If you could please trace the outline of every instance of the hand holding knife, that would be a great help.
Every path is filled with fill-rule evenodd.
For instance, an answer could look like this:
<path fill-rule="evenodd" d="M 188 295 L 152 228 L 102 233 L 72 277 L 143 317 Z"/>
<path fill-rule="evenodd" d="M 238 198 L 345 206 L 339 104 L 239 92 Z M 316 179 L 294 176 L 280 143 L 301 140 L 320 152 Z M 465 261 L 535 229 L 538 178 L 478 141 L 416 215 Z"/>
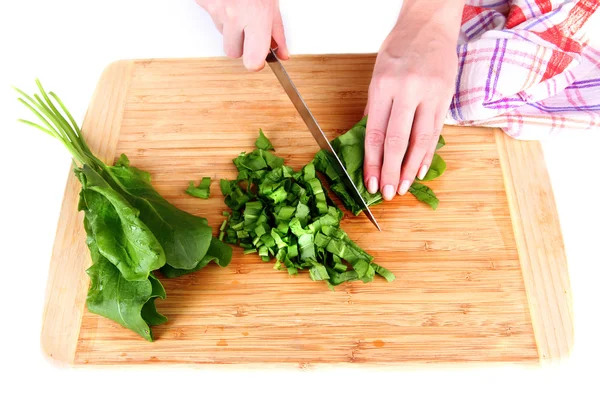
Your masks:
<path fill-rule="evenodd" d="M 275 49 L 271 48 L 265 60 L 277 78 L 311 133 L 320 147 L 333 155 L 334 165 L 341 177 L 346 187 L 355 200 L 362 206 L 366 215 L 379 231 L 381 231 L 380 227 L 364 199 L 361 195 L 338 156 L 312 114 L 281 63 L 275 54 Z"/>

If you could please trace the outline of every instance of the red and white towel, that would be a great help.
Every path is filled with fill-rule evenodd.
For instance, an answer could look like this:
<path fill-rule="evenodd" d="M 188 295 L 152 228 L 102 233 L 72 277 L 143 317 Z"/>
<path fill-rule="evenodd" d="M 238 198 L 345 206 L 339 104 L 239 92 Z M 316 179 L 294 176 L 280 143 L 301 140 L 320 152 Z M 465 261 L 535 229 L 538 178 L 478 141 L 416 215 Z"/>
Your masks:
<path fill-rule="evenodd" d="M 600 14 L 600 0 L 559 1 L 553 0 L 467 0 L 463 16 L 458 48 L 459 68 L 455 93 L 446 123 L 453 125 L 473 125 L 498 127 L 514 138 L 532 140 L 579 130 L 600 129 Z"/>

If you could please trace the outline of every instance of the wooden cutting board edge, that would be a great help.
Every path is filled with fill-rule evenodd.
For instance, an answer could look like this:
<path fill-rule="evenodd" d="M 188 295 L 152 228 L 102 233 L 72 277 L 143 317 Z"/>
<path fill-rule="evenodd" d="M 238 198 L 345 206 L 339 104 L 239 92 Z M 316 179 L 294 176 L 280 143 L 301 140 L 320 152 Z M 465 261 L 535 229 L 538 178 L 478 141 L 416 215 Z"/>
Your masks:
<path fill-rule="evenodd" d="M 515 140 L 494 128 L 507 193 L 539 357 L 540 365 L 563 360 L 570 355 L 573 345 L 573 324 L 571 291 L 563 239 L 551 185 L 540 143 Z M 41 330 L 41 350 L 51 363 L 60 366 L 73 366 L 89 281 L 84 269 L 78 267 L 83 264 L 90 264 L 90 259 L 86 246 L 81 213 L 73 213 L 78 201 L 79 183 L 69 170 L 48 276 Z M 136 66 L 153 60 L 119 60 L 108 65 L 101 75 L 87 111 L 82 128 L 90 147 L 100 159 L 110 163 L 114 157 L 129 86 Z M 414 368 L 405 363 L 392 365 L 372 364 L 376 368 L 392 367 L 396 369 Z M 290 365 L 264 365 L 260 367 L 289 367 Z M 227 369 L 246 366 L 223 364 Z M 545 212 L 538 205 L 542 202 L 548 205 Z M 299 364 L 300 369 L 309 369 L 313 366 Z M 298 54 L 295 58 L 310 56 Z M 480 363 L 468 363 L 470 367 Z M 522 174 L 523 169 L 530 173 Z"/>

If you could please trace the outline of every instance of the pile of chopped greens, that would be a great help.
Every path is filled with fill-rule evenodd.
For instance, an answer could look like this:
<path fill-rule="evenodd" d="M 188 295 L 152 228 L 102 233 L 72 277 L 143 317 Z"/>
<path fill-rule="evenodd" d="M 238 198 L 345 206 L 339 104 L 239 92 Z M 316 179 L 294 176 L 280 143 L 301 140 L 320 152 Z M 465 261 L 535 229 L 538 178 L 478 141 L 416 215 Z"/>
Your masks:
<path fill-rule="evenodd" d="M 370 194 L 365 187 L 363 176 L 364 150 L 364 143 L 366 131 L 367 117 L 365 117 L 347 132 L 333 140 L 331 144 L 365 201 L 369 207 L 382 203 L 383 199 L 381 193 Z M 357 203 L 347 190 L 342 180 L 333 165 L 332 155 L 321 149 L 315 156 L 314 161 L 315 168 L 326 176 L 331 189 L 340 199 L 346 208 L 355 215 L 359 215 L 363 210 L 362 206 Z M 431 189 L 421 182 L 435 179 L 443 174 L 447 165 L 440 155 L 436 152 L 426 176 L 421 180 L 416 180 L 411 186 L 409 190 L 418 200 L 429 205 L 435 210 L 439 204 L 439 200 Z M 440 136 L 436 150 L 438 150 L 445 145 L 444 137 Z"/>
<path fill-rule="evenodd" d="M 231 244 L 236 244 L 245 249 L 244 254 L 256 253 L 266 262 L 275 259 L 275 269 L 287 270 L 290 276 L 307 269 L 311 280 L 324 281 L 332 288 L 344 282 L 360 280 L 366 283 L 372 281 L 377 274 L 389 281 L 396 279 L 391 272 L 373 262 L 373 257 L 356 245 L 340 227 L 343 214 L 330 199 L 316 174 L 315 164 L 311 162 L 296 173 L 291 167 L 284 165 L 284 160 L 272 154 L 275 148 L 261 130 L 255 143 L 256 149 L 250 153 L 242 153 L 233 161 L 239 173 L 235 180 L 220 180 L 220 186 L 227 205 L 232 211 L 225 213 L 226 218 L 220 229 L 220 238 Z"/>
<path fill-rule="evenodd" d="M 166 295 L 164 288 L 152 271 L 160 270 L 165 277 L 174 277 L 197 271 L 211 262 L 225 267 L 231 260 L 232 252 L 230 247 L 213 237 L 206 219 L 189 214 L 175 207 L 162 197 L 152 186 L 149 174 L 130 165 L 127 157 L 123 154 L 114 166 L 106 165 L 93 154 L 85 141 L 77 124 L 67 109 L 54 93 L 46 93 L 40 83 L 36 81 L 40 94 L 32 97 L 17 89 L 22 96 L 19 100 L 37 116 L 42 125 L 27 121 L 23 121 L 61 141 L 73 156 L 76 165 L 74 172 L 82 186 L 79 196 L 79 210 L 85 212 L 84 225 L 87 236 L 86 242 L 90 252 L 93 265 L 87 270 L 91 280 L 86 302 L 89 311 L 108 318 L 133 331 L 149 341 L 153 340 L 151 327 L 166 322 L 167 318 L 158 312 L 155 305 L 155 298 L 165 299 Z M 206 190 L 201 183 L 199 190 Z"/>

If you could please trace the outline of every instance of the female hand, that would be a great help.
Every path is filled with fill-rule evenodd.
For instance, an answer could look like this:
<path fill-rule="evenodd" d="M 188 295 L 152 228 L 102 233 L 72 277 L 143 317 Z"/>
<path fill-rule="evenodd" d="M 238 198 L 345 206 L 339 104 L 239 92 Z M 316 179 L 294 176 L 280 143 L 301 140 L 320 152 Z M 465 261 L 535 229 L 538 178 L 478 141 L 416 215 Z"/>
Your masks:
<path fill-rule="evenodd" d="M 273 39 L 278 47 L 277 56 L 286 61 L 289 57 L 278 0 L 196 0 L 196 2 L 210 14 L 218 30 L 223 34 L 225 54 L 233 59 L 243 57 L 244 66 L 251 71 L 259 71 L 264 67 L 266 58 Z"/>
<path fill-rule="evenodd" d="M 373 194 L 380 190 L 385 200 L 392 200 L 396 193 L 404 196 L 416 177 L 423 179 L 431 163 L 439 136 L 454 92 L 457 72 L 457 59 L 456 48 L 464 0 L 429 0 L 425 2 L 416 0 L 405 0 L 397 24 L 384 42 L 378 55 L 369 89 L 367 108 L 365 112 L 368 116 L 365 149 L 364 178 L 368 191 Z"/>

